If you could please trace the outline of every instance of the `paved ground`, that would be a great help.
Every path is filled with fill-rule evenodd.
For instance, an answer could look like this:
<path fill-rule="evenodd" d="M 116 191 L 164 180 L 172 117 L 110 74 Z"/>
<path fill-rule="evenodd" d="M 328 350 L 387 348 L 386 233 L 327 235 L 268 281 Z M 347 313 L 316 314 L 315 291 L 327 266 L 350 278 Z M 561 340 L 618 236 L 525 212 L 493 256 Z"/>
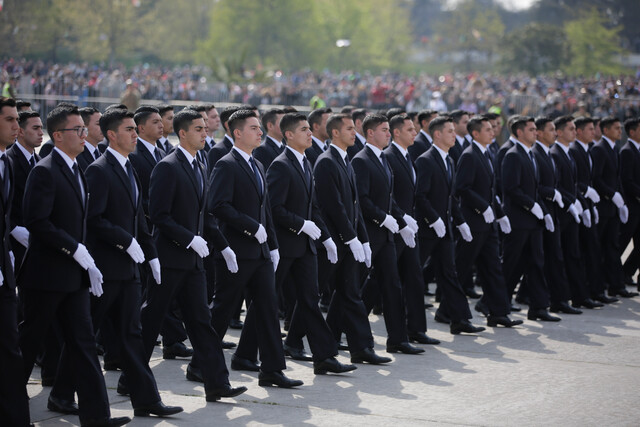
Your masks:
<path fill-rule="evenodd" d="M 305 386 L 294 390 L 264 388 L 257 386 L 257 376 L 231 371 L 231 384 L 248 386 L 248 392 L 236 398 L 206 404 L 202 385 L 185 380 L 186 361 L 162 359 L 160 350 L 154 353 L 152 364 L 164 403 L 184 406 L 185 412 L 174 418 L 135 418 L 131 426 L 171 425 L 176 426 L 233 425 L 421 425 L 528 426 L 551 425 L 636 426 L 640 424 L 638 393 L 640 386 L 640 297 L 575 316 L 564 315 L 562 322 L 555 324 L 527 321 L 525 314 L 513 314 L 514 318 L 526 319 L 524 325 L 513 329 L 491 328 L 476 336 L 451 336 L 446 326 L 433 322 L 433 309 L 428 310 L 429 334 L 443 341 L 440 346 L 427 346 L 425 354 L 416 356 L 393 355 L 394 363 L 380 367 L 361 365 L 355 372 L 339 376 L 314 376 L 310 362 L 287 361 L 287 375 L 305 381 Z M 32 418 L 39 426 L 78 425 L 78 418 L 74 416 L 61 417 L 45 408 L 49 390 L 40 386 L 37 368 L 29 385 Z M 134 415 L 129 400 L 115 393 L 118 373 L 109 372 L 105 374 L 113 416 Z M 376 350 L 384 355 L 384 324 L 381 317 L 372 315 L 370 319 L 376 340 Z M 341 352 L 340 361 L 349 362 L 348 353 Z M 232 330 L 230 340 L 237 340 L 238 332 Z M 475 317 L 475 324 L 484 324 L 484 320 Z"/>

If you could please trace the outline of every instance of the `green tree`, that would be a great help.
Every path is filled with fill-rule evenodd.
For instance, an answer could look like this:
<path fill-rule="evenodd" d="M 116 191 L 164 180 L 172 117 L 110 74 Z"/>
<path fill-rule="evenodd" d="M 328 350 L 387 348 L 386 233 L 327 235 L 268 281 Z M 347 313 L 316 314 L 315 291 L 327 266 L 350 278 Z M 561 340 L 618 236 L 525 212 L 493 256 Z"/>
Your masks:
<path fill-rule="evenodd" d="M 566 36 L 562 28 L 550 25 L 536 23 L 532 23 L 504 35 L 500 45 L 501 57 L 499 63 L 500 69 L 506 73 L 521 72 L 526 72 L 531 75 L 547 73 L 561 69 L 567 57 L 567 45 Z"/>

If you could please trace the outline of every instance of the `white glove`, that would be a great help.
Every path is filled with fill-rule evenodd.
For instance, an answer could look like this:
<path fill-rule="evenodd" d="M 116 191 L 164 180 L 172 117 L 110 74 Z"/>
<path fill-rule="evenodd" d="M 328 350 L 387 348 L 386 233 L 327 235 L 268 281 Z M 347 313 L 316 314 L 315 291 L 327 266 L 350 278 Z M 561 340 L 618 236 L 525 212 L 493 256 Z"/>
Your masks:
<path fill-rule="evenodd" d="M 187 247 L 187 249 L 191 249 L 195 251 L 201 258 L 205 258 L 209 255 L 209 251 L 207 243 L 201 236 L 195 236 L 191 242 Z"/>
<path fill-rule="evenodd" d="M 90 266 L 88 270 L 90 281 L 90 293 L 99 298 L 103 293 L 102 282 L 103 284 L 103 278 L 102 273 L 94 266 Z"/>
<path fill-rule="evenodd" d="M 336 264 L 338 260 L 337 246 L 336 245 L 332 239 L 331 237 L 323 242 L 322 243 L 325 248 L 327 252 L 327 257 L 330 263 L 332 264 Z"/>
<path fill-rule="evenodd" d="M 132 238 L 131 244 L 129 246 L 126 250 L 126 251 L 134 261 L 136 263 L 140 263 L 144 262 L 145 258 L 144 254 L 141 247 L 135 238 Z"/>
<path fill-rule="evenodd" d="M 414 248 L 416 243 L 415 240 L 415 234 L 413 230 L 411 229 L 409 225 L 407 225 L 407 226 L 400 230 L 399 233 L 406 246 L 410 248 Z"/>
<path fill-rule="evenodd" d="M 503 216 L 497 220 L 501 230 L 504 234 L 509 234 L 511 231 L 511 227 L 509 218 L 507 216 Z"/>
<path fill-rule="evenodd" d="M 397 233 L 399 230 L 399 226 L 395 218 L 394 218 L 390 215 L 387 214 L 384 220 L 381 225 L 381 227 L 383 226 L 393 233 Z"/>
<path fill-rule="evenodd" d="M 457 226 L 457 227 L 460 232 L 463 239 L 467 242 L 471 242 L 473 239 L 470 228 L 466 222 Z"/>
<path fill-rule="evenodd" d="M 577 211 L 578 215 L 581 215 L 584 209 L 581 203 L 577 198 L 574 203 L 574 205 Z"/>
<path fill-rule="evenodd" d="M 578 210 L 576 207 L 575 203 L 573 204 L 571 204 L 568 209 L 569 214 L 573 217 L 576 223 L 580 223 L 580 219 Z"/>
<path fill-rule="evenodd" d="M 83 269 L 87 269 L 90 267 L 96 267 L 95 262 L 85 246 L 83 244 L 79 243 L 77 248 L 73 255 L 73 257 Z"/>
<path fill-rule="evenodd" d="M 371 268 L 372 257 L 372 253 L 369 242 L 367 242 L 363 244 L 362 243 L 365 260 L 366 261 L 364 261 L 367 268 Z"/>
<path fill-rule="evenodd" d="M 265 243 L 267 240 L 267 234 L 265 229 L 262 224 L 259 224 L 259 229 L 255 232 L 254 236 L 260 244 Z"/>
<path fill-rule="evenodd" d="M 622 196 L 619 192 L 615 192 L 611 200 L 618 209 L 620 209 L 625 204 L 624 200 Z"/>
<path fill-rule="evenodd" d="M 161 269 L 158 257 L 153 259 L 149 260 L 149 264 L 152 274 L 153 277 L 155 281 L 158 285 L 161 284 Z"/>
<path fill-rule="evenodd" d="M 4 283 L 4 278 L 1 268 L 0 270 L 0 287 L 2 287 Z"/>
<path fill-rule="evenodd" d="M 23 246 L 26 248 L 28 247 L 29 237 L 29 233 L 27 229 L 25 227 L 21 226 L 16 226 L 10 233 L 14 238 L 17 241 Z"/>
<path fill-rule="evenodd" d="M 273 250 L 271 250 L 270 253 L 271 260 L 273 264 L 274 269 L 274 273 L 276 271 L 279 263 L 280 257 L 278 248 Z"/>
<path fill-rule="evenodd" d="M 348 242 L 347 243 L 353 255 L 355 260 L 358 262 L 365 262 L 365 258 L 364 249 L 362 243 L 356 238 L 355 238 Z"/>
<path fill-rule="evenodd" d="M 543 212 L 540 206 L 536 201 L 530 211 L 537 219 L 542 220 L 544 216 Z"/>
<path fill-rule="evenodd" d="M 564 203 L 562 199 L 562 197 L 559 191 L 556 188 L 554 195 L 553 202 L 556 202 L 560 208 L 564 208 Z"/>
<path fill-rule="evenodd" d="M 591 228 L 592 223 L 591 222 L 591 214 L 589 210 L 587 209 L 588 210 L 584 210 L 581 215 L 580 214 L 583 223 L 587 228 Z"/>
<path fill-rule="evenodd" d="M 553 219 L 550 214 L 546 214 L 544 217 L 545 227 L 549 232 L 553 233 L 555 230 Z"/>
<path fill-rule="evenodd" d="M 236 255 L 234 251 L 228 246 L 226 248 L 221 251 L 221 253 L 226 263 L 228 270 L 232 273 L 237 273 L 238 271 L 238 265 Z"/>
<path fill-rule="evenodd" d="M 404 214 L 403 219 L 416 235 L 417 231 L 418 233 L 418 224 L 416 220 L 408 214 Z"/>
<path fill-rule="evenodd" d="M 589 186 L 588 187 L 585 193 L 585 196 L 593 201 L 593 203 L 597 203 L 600 201 L 600 197 L 596 190 Z"/>
<path fill-rule="evenodd" d="M 438 218 L 434 223 L 429 225 L 434 231 L 439 239 L 445 236 L 446 232 L 446 228 L 441 218 Z"/>
<path fill-rule="evenodd" d="M 313 221 L 307 220 L 305 220 L 301 229 L 300 232 L 307 234 L 312 240 L 317 240 L 321 235 L 321 231 L 316 225 Z"/>
<path fill-rule="evenodd" d="M 628 220 L 629 214 L 628 207 L 625 205 L 624 205 L 618 209 L 619 217 L 622 224 L 626 224 Z"/>
<path fill-rule="evenodd" d="M 484 221 L 489 224 L 494 222 L 495 218 L 495 216 L 492 208 L 490 207 L 492 206 L 488 206 L 487 208 L 482 214 L 484 218 Z"/>
<path fill-rule="evenodd" d="M 593 214 L 592 218 L 593 220 L 593 224 L 596 225 L 599 223 L 599 214 L 598 210 L 596 206 L 593 206 Z"/>
<path fill-rule="evenodd" d="M 13 252 L 14 251 L 9 251 L 9 255 L 12 267 L 12 268 L 15 272 L 15 256 Z"/>

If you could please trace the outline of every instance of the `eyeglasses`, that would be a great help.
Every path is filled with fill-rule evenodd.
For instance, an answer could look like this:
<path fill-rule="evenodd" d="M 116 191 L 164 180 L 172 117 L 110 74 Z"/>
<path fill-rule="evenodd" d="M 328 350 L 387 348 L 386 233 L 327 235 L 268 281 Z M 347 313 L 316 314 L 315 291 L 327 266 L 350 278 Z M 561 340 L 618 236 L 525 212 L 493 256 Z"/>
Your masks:
<path fill-rule="evenodd" d="M 86 127 L 76 127 L 72 128 L 60 129 L 57 131 L 75 131 L 79 137 L 83 137 L 87 135 L 88 135 L 88 128 Z"/>

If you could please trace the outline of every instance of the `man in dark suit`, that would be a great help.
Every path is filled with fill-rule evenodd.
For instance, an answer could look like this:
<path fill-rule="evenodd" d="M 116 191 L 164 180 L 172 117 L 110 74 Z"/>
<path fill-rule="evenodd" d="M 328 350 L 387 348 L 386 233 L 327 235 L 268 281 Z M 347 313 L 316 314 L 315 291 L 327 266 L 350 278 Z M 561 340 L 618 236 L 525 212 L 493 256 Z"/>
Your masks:
<path fill-rule="evenodd" d="M 403 217 L 403 213 L 396 204 L 393 195 L 394 184 L 393 175 L 383 150 L 389 143 L 391 135 L 387 117 L 379 114 L 370 114 L 364 119 L 363 127 L 367 140 L 365 146 L 351 161 L 355 173 L 360 205 L 370 244 L 364 244 L 371 252 L 371 271 L 364 270 L 360 278 L 363 291 L 363 299 L 368 310 L 382 298 L 383 313 L 388 336 L 387 341 L 387 351 L 414 354 L 422 353 L 424 349 L 412 346 L 408 341 L 405 311 L 401 285 L 396 263 L 388 261 L 397 259 L 393 234 L 399 233 L 407 245 L 415 247 L 415 233 L 412 228 L 408 227 Z"/>
<path fill-rule="evenodd" d="M 205 104 L 205 111 L 207 114 L 207 137 L 206 137 L 204 150 L 208 153 L 210 150 L 216 143 L 213 137 L 220 127 L 221 122 L 220 115 L 216 108 L 214 104 Z"/>
<path fill-rule="evenodd" d="M 156 229 L 154 235 L 161 268 L 162 285 L 149 287 L 147 300 L 142 309 L 142 328 L 147 360 L 151 357 L 156 338 L 167 312 L 173 300 L 177 300 L 194 349 L 192 361 L 187 367 L 187 379 L 204 382 L 207 401 L 215 401 L 223 397 L 234 397 L 246 391 L 245 387 L 232 388 L 229 384 L 227 371 L 219 337 L 211 326 L 211 315 L 207 304 L 205 272 L 203 266 L 203 258 L 209 255 L 207 242 L 203 236 L 212 239 L 217 249 L 234 257 L 225 240 L 205 212 L 208 189 L 207 181 L 200 164 L 195 158 L 195 153 L 203 147 L 206 132 L 204 120 L 200 114 L 186 108 L 174 116 L 174 128 L 180 141 L 176 150 L 158 163 L 152 173 L 150 181 L 150 199 L 149 212 Z"/>
<path fill-rule="evenodd" d="M 536 140 L 536 128 L 534 118 L 522 116 L 512 122 L 511 131 L 515 138 L 515 145 L 507 151 L 502 164 L 503 192 L 504 212 L 510 219 L 512 231 L 505 236 L 503 252 L 503 270 L 506 281 L 508 294 L 511 297 L 522 275 L 526 276 L 527 285 L 526 290 L 529 297 L 528 320 L 558 321 L 562 319 L 548 314 L 549 295 L 544 275 L 543 226 L 549 231 L 555 230 L 553 221 L 540 197 L 538 186 L 540 169 L 531 150 Z"/>
<path fill-rule="evenodd" d="M 284 114 L 284 111 L 280 109 L 270 109 L 262 115 L 262 124 L 267 133 L 265 140 L 260 146 L 255 149 L 253 156 L 262 164 L 266 171 L 273 161 L 285 148 L 282 141 L 283 137 L 279 124 Z"/>
<path fill-rule="evenodd" d="M 393 198 L 402 213 L 402 218 L 415 234 L 419 230 L 414 210 L 415 202 L 415 183 L 416 175 L 413 160 L 407 149 L 413 145 L 416 133 L 414 124 L 408 115 L 401 114 L 392 118 L 389 123 L 392 141 L 384 151 L 386 158 L 393 173 Z M 410 341 L 422 344 L 439 344 L 439 341 L 426 335 L 427 326 L 424 301 L 424 283 L 420 261 L 419 249 L 415 243 L 415 238 L 406 242 L 400 234 L 394 234 L 398 271 L 403 290 L 403 294 L 406 311 L 408 337 Z"/>
<path fill-rule="evenodd" d="M 75 384 L 80 404 L 78 409 L 71 397 L 56 395 L 57 379 L 49 398 L 48 409 L 65 413 L 79 413 L 82 425 L 122 425 L 130 421 L 129 417 L 111 418 L 105 383 L 98 361 L 90 312 L 89 285 L 93 294 L 99 297 L 102 293 L 102 276 L 93 259 L 84 245 L 89 194 L 87 185 L 75 159 L 83 151 L 86 129 L 77 107 L 61 106 L 51 111 L 47 118 L 47 129 L 55 145 L 53 152 L 34 167 L 27 180 L 23 205 L 25 226 L 30 232 L 29 247 L 18 276 L 24 308 L 24 319 L 20 331 L 20 345 L 25 362 L 24 381 L 28 380 L 43 339 L 54 319 L 59 319 L 65 342 L 63 353 L 68 353 L 69 360 L 78 379 Z"/>
<path fill-rule="evenodd" d="M 363 108 L 359 108 L 352 111 L 351 116 L 354 122 L 356 129 L 356 137 L 352 146 L 347 149 L 347 153 L 350 160 L 361 150 L 363 149 L 366 142 L 363 129 L 363 122 L 367 114 L 367 110 Z"/>
<path fill-rule="evenodd" d="M 18 136 L 19 141 L 12 149 L 21 143 L 19 133 L 28 133 L 27 139 L 35 140 L 42 139 L 42 124 L 38 116 L 29 117 L 24 120 L 26 130 L 21 130 L 19 123 L 15 100 L 10 98 L 0 97 L 0 151 L 2 187 L 0 205 L 0 227 L 3 237 L 3 242 L 0 260 L 0 333 L 2 337 L 0 341 L 0 375 L 3 379 L 0 383 L 0 417 L 6 425 L 25 426 L 30 426 L 30 420 L 28 398 L 24 376 L 24 367 L 18 339 L 16 286 L 13 268 L 11 260 L 9 239 L 11 204 L 11 166 L 5 152 L 8 146 L 14 142 Z M 29 126 L 34 127 L 38 129 L 29 129 Z M 8 185 L 4 185 L 5 179 Z"/>
<path fill-rule="evenodd" d="M 229 106 L 220 113 L 220 121 L 225 132 L 224 138 L 216 143 L 209 151 L 207 157 L 209 168 L 209 174 L 211 174 L 218 160 L 231 151 L 234 144 L 234 142 L 228 127 L 228 120 L 234 112 L 238 110 L 238 107 L 233 106 Z"/>
<path fill-rule="evenodd" d="M 412 145 L 408 149 L 408 151 L 414 161 L 432 146 L 432 139 L 428 132 L 428 128 L 430 121 L 438 115 L 438 112 L 434 110 L 423 110 L 418 113 L 417 118 L 420 124 L 420 129 Z"/>
<path fill-rule="evenodd" d="M 634 248 L 631 254 L 624 264 L 624 272 L 626 277 L 630 279 L 635 273 L 640 264 L 638 258 L 638 250 L 640 250 L 640 144 L 640 118 L 633 118 L 625 121 L 624 125 L 626 133 L 628 137 L 628 141 L 623 147 L 620 152 L 620 179 L 629 210 L 629 219 L 626 224 L 621 224 L 620 243 L 620 249 L 622 253 L 632 239 Z"/>
<path fill-rule="evenodd" d="M 455 194 L 459 198 L 462 214 L 467 221 L 474 238 L 469 242 L 459 239 L 456 245 L 456 264 L 458 277 L 463 286 L 473 287 L 473 265 L 477 268 L 478 277 L 483 289 L 483 295 L 476 308 L 486 307 L 488 326 L 501 325 L 511 327 L 522 323 L 522 320 L 509 320 L 510 302 L 500 260 L 498 237 L 496 222 L 507 235 L 510 231 L 510 223 L 496 199 L 495 182 L 493 167 L 487 148 L 493 136 L 493 129 L 488 119 L 481 116 L 473 116 L 467 124 L 469 134 L 472 136 L 472 144 L 463 151 L 458 163 L 455 182 Z"/>
<path fill-rule="evenodd" d="M 102 141 L 104 137 L 101 132 L 99 122 L 101 114 L 98 110 L 92 107 L 85 107 L 80 109 L 79 109 L 84 123 L 88 130 L 87 136 L 85 139 L 85 147 L 82 153 L 77 157 L 77 161 L 82 171 L 86 171 L 87 167 L 94 161 L 99 158 L 101 154 L 98 148 L 98 143 Z"/>
<path fill-rule="evenodd" d="M 544 272 L 550 296 L 550 311 L 555 312 L 561 312 L 567 314 L 581 314 L 581 311 L 570 306 L 568 302 L 571 298 L 570 287 L 566 271 L 564 258 L 562 250 L 559 218 L 565 208 L 564 201 L 558 187 L 558 170 L 555 160 L 551 157 L 550 148 L 555 142 L 557 136 L 554 124 L 550 117 L 539 117 L 535 120 L 537 139 L 532 149 L 539 171 L 539 183 L 538 190 L 540 197 L 553 221 L 553 230 L 545 229 L 543 233 L 544 263 Z"/>
<path fill-rule="evenodd" d="M 161 137 L 156 141 L 157 146 L 159 146 L 166 154 L 170 154 L 174 149 L 174 147 L 171 143 L 168 138 L 171 133 L 173 133 L 173 129 L 174 107 L 171 105 L 161 105 L 157 107 L 162 121 L 163 127 L 163 133 Z"/>
<path fill-rule="evenodd" d="M 337 261 L 337 247 L 328 233 L 315 201 L 315 187 L 310 165 L 303 152 L 311 145 L 311 131 L 305 116 L 299 113 L 291 113 L 283 116 L 280 125 L 282 134 L 286 137 L 287 147 L 284 152 L 275 159 L 267 173 L 267 184 L 271 195 L 270 204 L 281 257 L 276 274 L 276 282 L 284 283 L 287 278 L 293 287 L 293 302 L 295 306 L 291 320 L 291 325 L 284 346 L 284 351 L 294 358 L 301 356 L 304 360 L 302 336 L 307 335 L 313 356 L 314 372 L 319 375 L 327 372 L 342 373 L 357 369 L 352 365 L 344 365 L 337 361 L 337 344 L 318 306 L 319 299 L 316 248 L 314 241 L 319 239 L 328 250 L 332 261 Z"/>
<path fill-rule="evenodd" d="M 328 149 L 326 142 L 331 137 L 327 133 L 326 124 L 332 112 L 331 108 L 321 108 L 313 111 L 309 114 L 308 119 L 312 132 L 312 146 L 305 151 L 305 154 L 313 167 L 318 157 Z"/>
<path fill-rule="evenodd" d="M 463 110 L 455 110 L 450 113 L 450 117 L 452 118 L 456 135 L 456 142 L 449 151 L 449 155 L 454 162 L 454 166 L 456 164 L 464 149 L 471 144 L 468 138 L 467 128 L 467 124 L 469 120 L 469 113 Z"/>
<path fill-rule="evenodd" d="M 416 219 L 419 225 L 419 245 L 422 259 L 431 259 L 437 285 L 443 296 L 435 319 L 450 324 L 450 330 L 452 334 L 481 332 L 486 328 L 473 326 L 468 320 L 472 318 L 466 298 L 457 277 L 454 261 L 454 249 L 453 226 L 454 221 L 464 240 L 471 241 L 472 237 L 470 230 L 461 213 L 457 201 L 453 198 L 455 171 L 453 163 L 447 153 L 456 142 L 453 121 L 448 117 L 436 117 L 430 122 L 429 131 L 433 139 L 433 146 L 415 161 L 416 173 Z"/>
<path fill-rule="evenodd" d="M 280 257 L 270 212 L 268 190 L 264 171 L 259 163 L 251 156 L 251 152 L 260 144 L 262 133 L 256 114 L 249 110 L 238 110 L 229 118 L 228 127 L 234 138 L 234 146 L 231 152 L 218 161 L 211 176 L 211 189 L 208 202 L 208 212 L 217 218 L 222 233 L 229 242 L 229 246 L 234 252 L 235 271 L 229 267 L 223 251 L 216 260 L 216 292 L 214 296 L 212 314 L 212 324 L 220 337 L 224 336 L 237 303 L 246 289 L 249 296 L 247 314 L 238 347 L 231 361 L 235 369 L 260 370 L 259 385 L 264 386 L 274 385 L 288 388 L 303 385 L 302 381 L 293 380 L 285 376 L 281 370 L 286 369 L 277 312 L 278 307 L 275 289 L 275 273 Z M 256 362 L 258 348 L 262 362 L 259 368 Z"/>
<path fill-rule="evenodd" d="M 496 184 L 497 194 L 501 201 L 503 196 L 502 177 L 502 164 L 504 157 L 508 151 L 508 150 L 512 148 L 515 143 L 515 135 L 511 135 L 511 126 L 515 120 L 516 120 L 521 116 L 517 115 L 514 115 L 509 117 L 507 124 L 509 130 L 510 136 L 499 149 L 497 153 L 494 157 L 494 173 L 496 180 Z"/>
<path fill-rule="evenodd" d="M 622 277 L 621 250 L 619 246 L 620 232 L 620 225 L 628 222 L 629 211 L 622 193 L 623 191 L 620 179 L 620 171 L 619 150 L 615 143 L 622 137 L 622 124 L 617 117 L 610 116 L 600 120 L 600 128 L 603 135 L 601 140 L 593 145 L 591 149 L 591 156 L 593 164 L 592 174 L 594 187 L 601 197 L 598 207 L 599 217 L 598 230 L 603 258 L 602 267 L 606 283 L 608 284 L 608 292 L 611 297 L 620 296 L 625 298 L 636 297 L 639 293 L 627 291 Z"/>
<path fill-rule="evenodd" d="M 326 133 L 330 134 L 332 142 L 330 148 L 319 156 L 314 167 L 314 175 L 317 192 L 317 200 L 330 235 L 338 247 L 338 262 L 329 269 L 328 265 L 323 266 L 325 277 L 335 276 L 333 294 L 328 310 L 327 321 L 337 341 L 343 330 L 346 335 L 352 363 L 364 363 L 378 364 L 391 362 L 390 358 L 378 356 L 373 349 L 374 344 L 365 306 L 361 297 L 357 276 L 358 262 L 370 265 L 371 257 L 370 249 L 365 252 L 363 244 L 369 241 L 360 207 L 355 175 L 347 155 L 347 148 L 355 142 L 355 126 L 350 116 L 343 114 L 334 114 L 327 120 Z"/>
<path fill-rule="evenodd" d="M 491 143 L 487 147 L 488 151 L 493 163 L 494 159 L 498 152 L 500 147 L 499 143 L 500 135 L 502 128 L 500 121 L 501 119 L 500 115 L 495 113 L 486 113 L 481 116 L 488 118 L 492 126 L 494 136 Z"/>

